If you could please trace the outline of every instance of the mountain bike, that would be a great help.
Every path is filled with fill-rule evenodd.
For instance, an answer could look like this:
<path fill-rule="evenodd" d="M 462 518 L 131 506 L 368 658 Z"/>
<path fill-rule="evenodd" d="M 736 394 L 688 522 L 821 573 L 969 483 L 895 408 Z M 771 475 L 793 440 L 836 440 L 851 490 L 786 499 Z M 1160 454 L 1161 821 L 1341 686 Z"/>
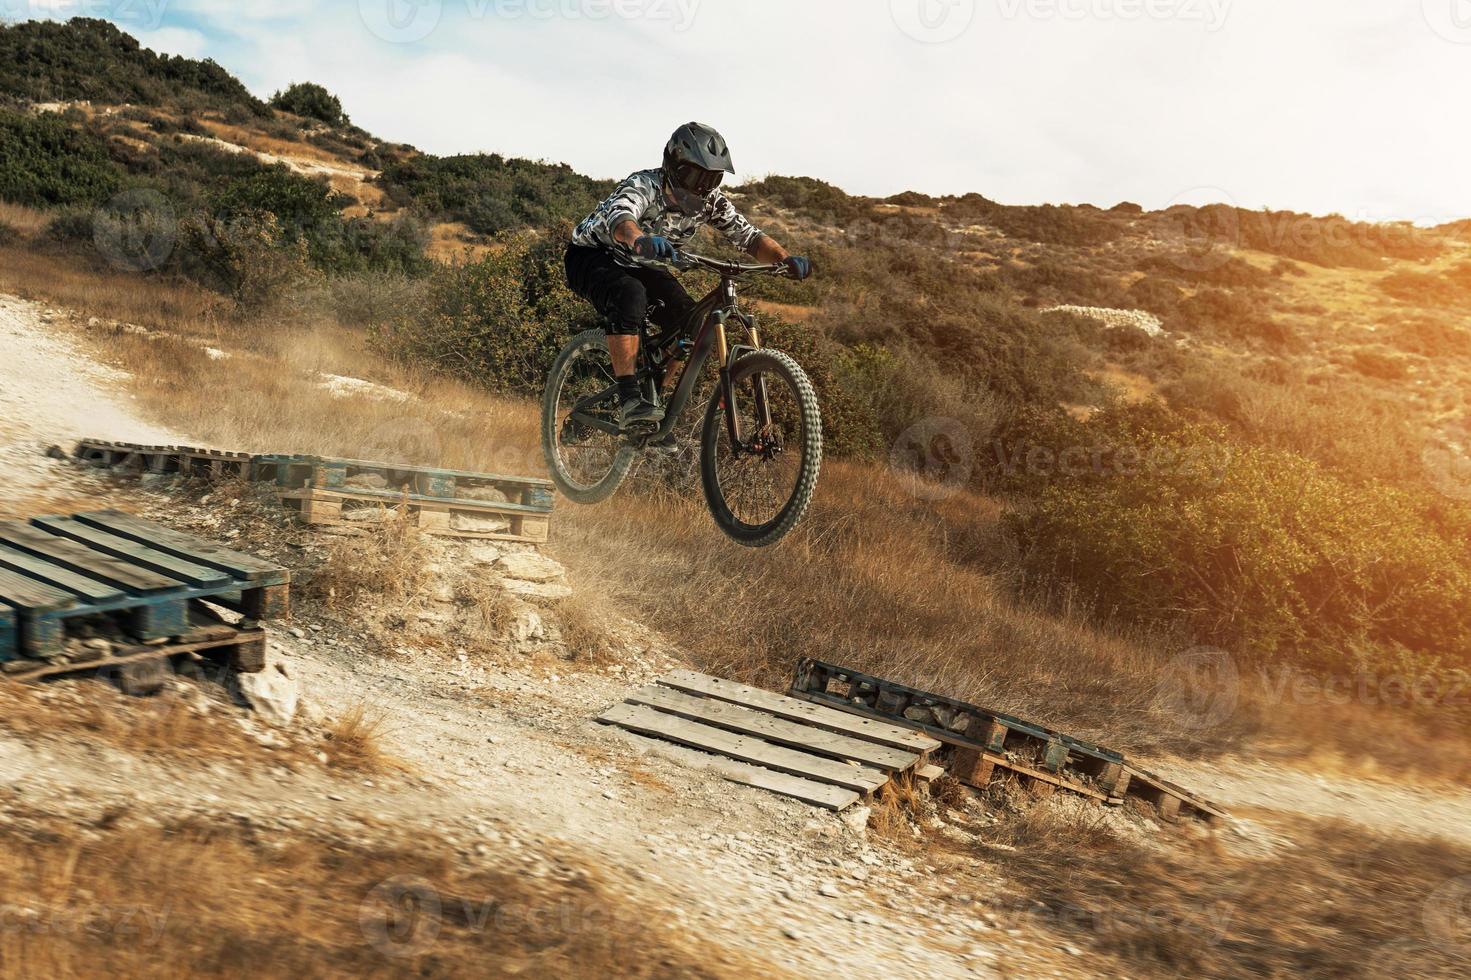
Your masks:
<path fill-rule="evenodd" d="M 703 493 L 714 520 L 724 533 L 743 546 L 760 547 L 776 543 L 802 519 L 813 497 L 821 463 L 822 433 L 819 404 L 812 383 L 798 363 L 786 353 L 761 346 L 755 318 L 738 305 L 737 282 L 752 275 L 786 276 L 786 265 L 747 265 L 679 252 L 669 264 L 680 270 L 703 268 L 719 275 L 719 285 L 697 303 L 686 325 L 658 333 L 648 317 L 643 324 L 636 377 L 646 399 L 665 406 L 665 418 L 656 430 L 639 433 L 620 432 L 616 383 L 603 331 L 592 328 L 572 338 L 554 361 L 545 390 L 542 418 L 542 446 L 553 481 L 568 499 L 585 505 L 604 501 L 618 489 L 643 451 L 674 432 L 698 387 L 705 364 L 713 356 L 719 368 L 699 432 L 699 466 Z M 731 326 L 743 330 L 745 342 L 731 344 L 726 333 Z"/>

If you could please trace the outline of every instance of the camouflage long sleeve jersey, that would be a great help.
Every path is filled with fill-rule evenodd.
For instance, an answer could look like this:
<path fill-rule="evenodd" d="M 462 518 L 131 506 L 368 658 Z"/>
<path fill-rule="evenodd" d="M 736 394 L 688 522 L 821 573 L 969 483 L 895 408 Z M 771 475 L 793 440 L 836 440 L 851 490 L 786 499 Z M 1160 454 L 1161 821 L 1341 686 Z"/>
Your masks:
<path fill-rule="evenodd" d="M 662 171 L 656 168 L 633 173 L 576 228 L 572 242 L 581 246 L 614 249 L 613 230 L 626 220 L 632 220 L 649 234 L 666 237 L 678 248 L 682 248 L 702 226 L 709 225 L 719 231 L 736 247 L 744 250 L 764 234 L 738 212 L 730 200 L 717 189 L 707 196 L 703 210 L 698 215 L 684 215 L 668 205 L 662 190 Z M 618 254 L 620 264 L 636 266 L 637 262 Z"/>

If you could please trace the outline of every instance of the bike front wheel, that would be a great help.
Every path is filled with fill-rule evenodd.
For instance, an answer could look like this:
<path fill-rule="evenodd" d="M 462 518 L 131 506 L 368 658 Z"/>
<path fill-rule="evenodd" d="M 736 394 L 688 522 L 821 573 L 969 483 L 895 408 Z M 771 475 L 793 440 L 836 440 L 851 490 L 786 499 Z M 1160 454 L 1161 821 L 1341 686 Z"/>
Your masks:
<path fill-rule="evenodd" d="M 732 406 L 718 389 L 706 410 L 701 439 L 701 480 L 708 507 L 721 530 L 736 542 L 749 547 L 764 547 L 778 542 L 804 517 L 814 493 L 821 464 L 822 438 L 820 411 L 815 390 L 804 370 L 788 355 L 776 350 L 759 350 L 738 358 L 731 370 Z M 737 422 L 737 441 L 731 440 L 730 416 Z"/>
<path fill-rule="evenodd" d="M 544 395 L 542 418 L 542 441 L 544 456 L 554 483 L 567 498 L 581 504 L 599 503 L 613 494 L 624 481 L 637 454 L 617 432 L 617 403 L 615 379 L 603 332 L 589 329 L 573 338 L 560 353 L 551 370 Z"/>

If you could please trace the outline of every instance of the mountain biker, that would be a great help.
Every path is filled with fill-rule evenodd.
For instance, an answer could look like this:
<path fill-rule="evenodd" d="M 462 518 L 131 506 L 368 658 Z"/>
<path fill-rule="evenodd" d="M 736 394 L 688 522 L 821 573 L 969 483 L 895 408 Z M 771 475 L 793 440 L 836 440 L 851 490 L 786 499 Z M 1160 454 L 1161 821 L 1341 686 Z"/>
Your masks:
<path fill-rule="evenodd" d="M 661 303 L 650 319 L 664 330 L 684 325 L 696 303 L 669 270 L 643 263 L 667 261 L 705 225 L 710 225 L 761 263 L 784 263 L 795 278 L 806 279 L 813 269 L 808 258 L 790 255 L 779 243 L 753 226 L 718 189 L 725 173 L 734 171 L 728 146 L 717 131 L 694 121 L 677 129 L 664 148 L 662 167 L 633 173 L 576 228 L 565 258 L 567 283 L 574 292 L 591 302 L 606 318 L 607 343 L 618 388 L 620 427 L 625 431 L 654 428 L 663 420 L 664 410 L 644 397 L 635 379 L 640 329 L 653 303 Z M 672 448 L 672 432 L 663 448 Z"/>

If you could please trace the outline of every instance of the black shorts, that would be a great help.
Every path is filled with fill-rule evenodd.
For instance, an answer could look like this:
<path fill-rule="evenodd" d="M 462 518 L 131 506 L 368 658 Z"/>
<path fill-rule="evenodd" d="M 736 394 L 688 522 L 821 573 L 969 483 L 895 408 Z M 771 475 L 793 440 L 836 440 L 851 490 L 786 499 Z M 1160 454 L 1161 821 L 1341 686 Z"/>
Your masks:
<path fill-rule="evenodd" d="M 658 301 L 663 305 L 653 314 L 652 321 L 663 330 L 684 326 L 696 304 L 676 278 L 666 270 L 651 268 L 630 268 L 617 263 L 610 252 L 599 248 L 569 245 L 565 261 L 567 283 L 570 289 L 593 304 L 606 319 L 605 332 L 616 335 L 637 335 L 652 302 Z"/>

